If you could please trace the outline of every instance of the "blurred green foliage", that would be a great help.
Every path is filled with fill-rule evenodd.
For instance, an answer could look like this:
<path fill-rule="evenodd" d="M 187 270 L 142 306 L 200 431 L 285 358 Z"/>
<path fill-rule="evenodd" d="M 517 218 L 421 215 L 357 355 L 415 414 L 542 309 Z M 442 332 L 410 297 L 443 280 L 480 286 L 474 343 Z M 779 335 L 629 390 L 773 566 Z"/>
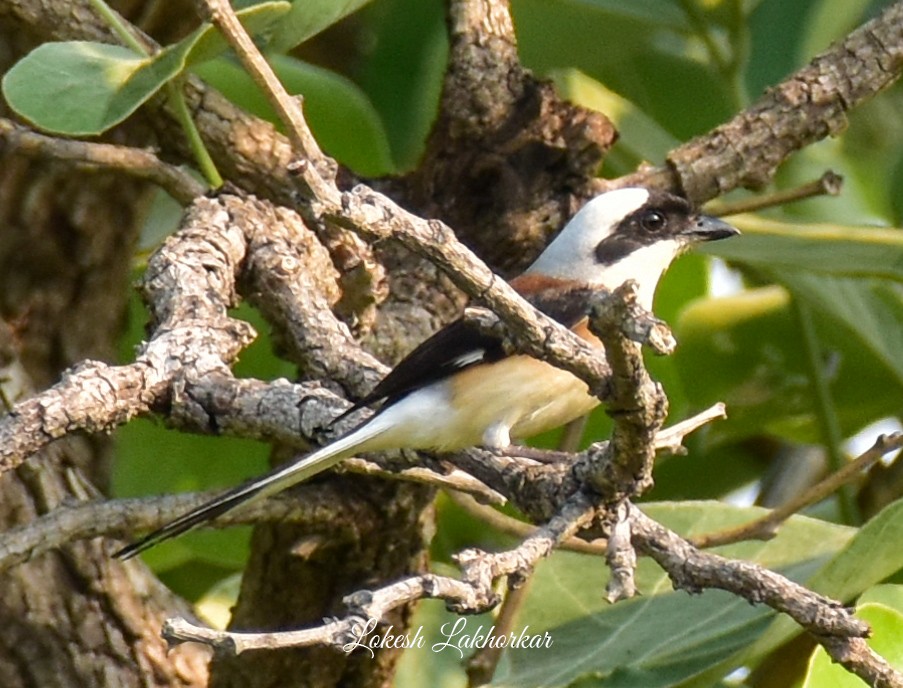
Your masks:
<path fill-rule="evenodd" d="M 649 362 L 669 394 L 675 422 L 720 400 L 728 403 L 729 420 L 712 425 L 689 440 L 690 454 L 661 461 L 654 497 L 675 500 L 722 499 L 754 482 L 770 458 L 758 450 L 764 443 L 823 443 L 832 421 L 847 439 L 872 422 L 899 415 L 903 398 L 903 241 L 899 229 L 903 203 L 903 89 L 897 86 L 851 114 L 847 132 L 799 153 L 781 168 L 774 186 L 787 189 L 819 177 L 828 167 L 845 177 L 840 198 L 818 198 L 736 219 L 745 235 L 678 261 L 659 289 L 656 312 L 673 325 L 680 344 L 676 356 Z M 602 172 L 616 177 L 647 161 L 658 165 L 673 146 L 720 123 L 888 4 L 857 0 L 511 0 L 522 60 L 539 74 L 551 78 L 569 99 L 609 114 L 622 133 Z M 557 553 L 539 571 L 518 624 L 551 631 L 555 642 L 550 651 L 512 653 L 504 658 L 497 684 L 524 686 L 711 686 L 741 667 L 754 669 L 764 656 L 794 635 L 791 625 L 777 626 L 769 613 L 720 592 L 694 597 L 672 592 L 661 572 L 646 561 L 641 567 L 642 598 L 612 606 L 601 603 L 606 572 L 599 559 Z M 305 38 L 309 41 L 272 59 L 292 90 L 304 96 L 311 123 L 327 150 L 360 174 L 377 176 L 415 167 L 437 109 L 447 45 L 441 0 L 375 0 L 339 4 L 361 9 L 331 28 L 326 20 L 280 29 L 278 45 L 287 49 Z M 903 517 L 894 503 L 861 530 L 804 517 L 793 519 L 772 543 L 735 546 L 726 552 L 775 567 L 850 603 L 901 568 L 894 547 Z M 122 429 L 115 487 L 123 495 L 227 485 L 263 469 L 267 447 L 219 438 L 185 438 L 144 421 Z M 204 586 L 238 568 L 246 545 L 232 533 L 203 534 L 161 547 L 151 560 L 181 592 L 196 598 Z M 704 532 L 752 518 L 754 511 L 711 501 L 648 503 L 649 512 L 682 532 Z M 443 500 L 433 554 L 441 565 L 464 545 L 497 548 L 511 542 Z M 397 685 L 465 685 L 460 660 L 427 649 L 407 654 Z M 263 116 L 272 115 L 228 55 L 195 68 L 237 102 Z M 242 356 L 243 374 L 272 378 L 294 372 L 274 358 L 265 339 L 266 327 L 251 311 L 242 310 L 264 337 Z M 734 269 L 739 292 L 712 297 L 706 266 L 717 255 Z M 804 304 L 814 315 L 821 359 L 805 347 L 793 301 Z M 426 604 L 419 622 L 434 636 L 450 616 Z M 828 386 L 830 408 L 813 403 L 813 369 Z M 608 425 L 601 411 L 590 422 L 586 439 L 604 438 Z M 772 676 L 773 685 L 794 685 L 802 675 Z M 898 628 L 898 617 L 878 612 L 881 627 Z M 139 314 L 127 346 L 141 339 Z M 899 655 L 900 635 L 892 633 L 891 654 Z M 818 515 L 838 516 L 828 504 Z M 817 658 L 810 672 L 823 671 Z"/>

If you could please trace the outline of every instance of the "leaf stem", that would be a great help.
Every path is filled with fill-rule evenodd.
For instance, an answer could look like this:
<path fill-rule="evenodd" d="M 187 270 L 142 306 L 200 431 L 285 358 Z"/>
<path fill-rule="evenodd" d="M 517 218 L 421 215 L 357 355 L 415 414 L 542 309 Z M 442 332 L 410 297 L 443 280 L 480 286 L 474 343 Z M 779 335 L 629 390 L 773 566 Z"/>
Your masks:
<path fill-rule="evenodd" d="M 166 89 L 167 95 L 177 119 L 184 130 L 188 141 L 189 147 L 198 165 L 200 171 L 209 184 L 214 188 L 218 188 L 223 185 L 223 180 L 201 137 L 185 99 L 182 87 L 182 78 L 167 82 Z"/>
<path fill-rule="evenodd" d="M 814 398 L 815 411 L 827 455 L 829 467 L 832 473 L 839 471 L 847 462 L 841 446 L 842 434 L 836 408 L 831 395 L 823 364 L 824 358 L 816 330 L 811 308 L 798 297 L 794 295 L 791 301 L 794 313 L 800 332 Z M 861 519 L 851 487 L 848 483 L 838 490 L 839 507 L 841 516 L 845 524 L 854 525 L 860 523 Z"/>
<path fill-rule="evenodd" d="M 222 185 L 223 181 L 202 139 L 185 101 L 181 78 L 178 77 L 166 83 L 166 93 L 175 115 L 186 135 L 189 147 L 203 176 L 212 187 L 217 188 Z M 151 53 L 134 34 L 118 14 L 110 8 L 104 0 L 89 0 L 90 4 L 101 16 L 118 38 L 128 47 L 142 56 L 149 57 Z"/>
<path fill-rule="evenodd" d="M 139 41 L 119 15 L 102 0 L 89 0 L 90 4 L 101 16 L 110 28 L 125 45 L 139 54 L 145 56 L 149 56 L 150 54 L 147 48 Z"/>

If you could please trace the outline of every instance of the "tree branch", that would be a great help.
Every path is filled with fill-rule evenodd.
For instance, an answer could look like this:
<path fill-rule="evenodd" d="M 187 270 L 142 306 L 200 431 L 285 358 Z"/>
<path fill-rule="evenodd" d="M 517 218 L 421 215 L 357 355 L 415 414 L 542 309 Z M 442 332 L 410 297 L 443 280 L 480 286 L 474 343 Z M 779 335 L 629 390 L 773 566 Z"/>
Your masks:
<path fill-rule="evenodd" d="M 874 445 L 852 461 L 848 462 L 839 470 L 828 476 L 797 497 L 768 512 L 765 516 L 737 527 L 697 537 L 690 539 L 693 545 L 700 548 L 708 548 L 745 540 L 756 539 L 766 540 L 775 536 L 781 524 L 798 512 L 823 500 L 854 479 L 867 471 L 885 455 L 893 451 L 903 448 L 903 433 L 898 432 L 879 436 Z"/>
<path fill-rule="evenodd" d="M 755 604 L 764 604 L 789 616 L 826 648 L 831 657 L 871 685 L 899 688 L 903 685 L 903 676 L 892 668 L 863 642 L 870 632 L 868 625 L 855 617 L 843 604 L 825 597 L 755 564 L 727 559 L 718 555 L 701 551 L 633 507 L 630 512 L 633 543 L 640 551 L 654 559 L 669 575 L 675 587 L 693 594 L 709 587 L 726 590 Z"/>
<path fill-rule="evenodd" d="M 600 180 L 597 188 L 638 185 L 672 189 L 699 204 L 739 187 L 758 189 L 768 183 L 782 162 L 795 152 L 824 138 L 839 134 L 847 125 L 846 113 L 876 95 L 897 80 L 903 72 L 903 2 L 896 2 L 885 9 L 880 16 L 864 24 L 839 42 L 814 58 L 811 63 L 771 89 L 754 104 L 714 130 L 672 150 L 665 166 L 643 170 L 618 179 L 613 185 Z"/>
<path fill-rule="evenodd" d="M 472 550 L 463 551 L 457 558 L 463 572 L 460 579 L 430 574 L 414 576 L 371 592 L 357 592 L 344 599 L 351 611 L 347 617 L 308 630 L 271 633 L 239 633 L 214 630 L 198 626 L 180 618 L 168 621 L 163 633 L 171 645 L 189 641 L 204 643 L 219 651 L 237 654 L 252 649 L 269 649 L 327 644 L 350 652 L 368 627 L 371 631 L 391 610 L 426 597 L 444 599 L 449 608 L 460 613 L 478 613 L 494 606 L 498 598 L 493 586 L 500 577 L 507 577 L 509 586 L 516 586 L 557 544 L 571 536 L 595 516 L 595 508 L 585 496 L 578 493 L 565 504 L 558 515 L 513 550 L 493 554 Z"/>
<path fill-rule="evenodd" d="M 154 183 L 183 205 L 206 193 L 206 187 L 183 169 L 163 162 L 152 151 L 126 146 L 72 140 L 48 136 L 34 132 L 8 119 L 0 118 L 0 142 L 8 149 L 24 156 L 73 163 L 92 168 L 116 171 Z"/>

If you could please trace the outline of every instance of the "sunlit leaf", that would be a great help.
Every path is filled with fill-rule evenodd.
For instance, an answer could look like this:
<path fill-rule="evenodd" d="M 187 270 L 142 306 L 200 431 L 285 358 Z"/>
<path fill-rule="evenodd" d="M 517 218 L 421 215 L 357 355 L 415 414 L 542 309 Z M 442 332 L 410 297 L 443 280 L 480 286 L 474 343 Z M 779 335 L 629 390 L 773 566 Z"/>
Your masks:
<path fill-rule="evenodd" d="M 224 40 L 207 24 L 184 39 L 148 58 L 122 46 L 78 41 L 42 44 L 14 65 L 3 78 L 2 87 L 4 96 L 12 109 L 45 131 L 74 136 L 96 135 L 123 121 L 167 83 L 180 74 L 189 61 L 207 59 L 227 48 Z M 252 31 L 263 30 L 289 9 L 287 2 L 269 2 L 242 11 L 239 15 Z"/>
<path fill-rule="evenodd" d="M 856 616 L 869 623 L 873 632 L 867 640 L 869 646 L 898 671 L 903 669 L 903 615 L 898 611 L 879 604 L 870 603 L 856 609 Z M 809 667 L 802 688 L 866 688 L 868 684 L 832 660 L 822 646 L 818 646 L 810 659 Z"/>
<path fill-rule="evenodd" d="M 593 685 L 646 688 L 673 686 L 710 670 L 755 640 L 768 624 L 771 614 L 767 608 L 751 606 L 745 601 L 718 590 L 692 596 L 672 591 L 668 576 L 648 560 L 640 563 L 637 580 L 642 597 L 612 605 L 602 599 L 608 572 L 601 558 L 559 553 L 540 566 L 532 583 L 529 597 L 517 622 L 517 629 L 529 628 L 531 634 L 549 632 L 552 647 L 538 651 L 530 648 L 508 652 L 492 685 L 507 686 L 563 686 L 592 677 Z M 852 530 L 797 516 L 776 539 L 768 543 L 747 543 L 726 548 L 723 553 L 793 573 L 794 577 L 806 577 L 821 559 L 842 547 L 852 535 Z M 712 502 L 644 505 L 648 514 L 685 534 L 707 532 L 747 521 L 762 513 L 759 509 L 742 509 Z"/>

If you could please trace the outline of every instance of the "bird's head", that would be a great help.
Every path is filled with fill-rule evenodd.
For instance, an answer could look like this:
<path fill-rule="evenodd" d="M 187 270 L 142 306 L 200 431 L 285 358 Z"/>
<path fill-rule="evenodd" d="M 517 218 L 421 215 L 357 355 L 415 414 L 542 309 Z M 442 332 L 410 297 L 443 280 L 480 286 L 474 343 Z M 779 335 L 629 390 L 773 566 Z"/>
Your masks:
<path fill-rule="evenodd" d="M 696 243 L 727 238 L 739 233 L 737 229 L 717 218 L 697 213 L 685 199 L 668 193 L 640 188 L 625 188 L 604 193 L 589 201 L 568 223 L 526 272 L 614 289 L 630 278 L 639 284 L 639 303 L 650 310 L 653 296 L 660 277 L 678 255 Z"/>

